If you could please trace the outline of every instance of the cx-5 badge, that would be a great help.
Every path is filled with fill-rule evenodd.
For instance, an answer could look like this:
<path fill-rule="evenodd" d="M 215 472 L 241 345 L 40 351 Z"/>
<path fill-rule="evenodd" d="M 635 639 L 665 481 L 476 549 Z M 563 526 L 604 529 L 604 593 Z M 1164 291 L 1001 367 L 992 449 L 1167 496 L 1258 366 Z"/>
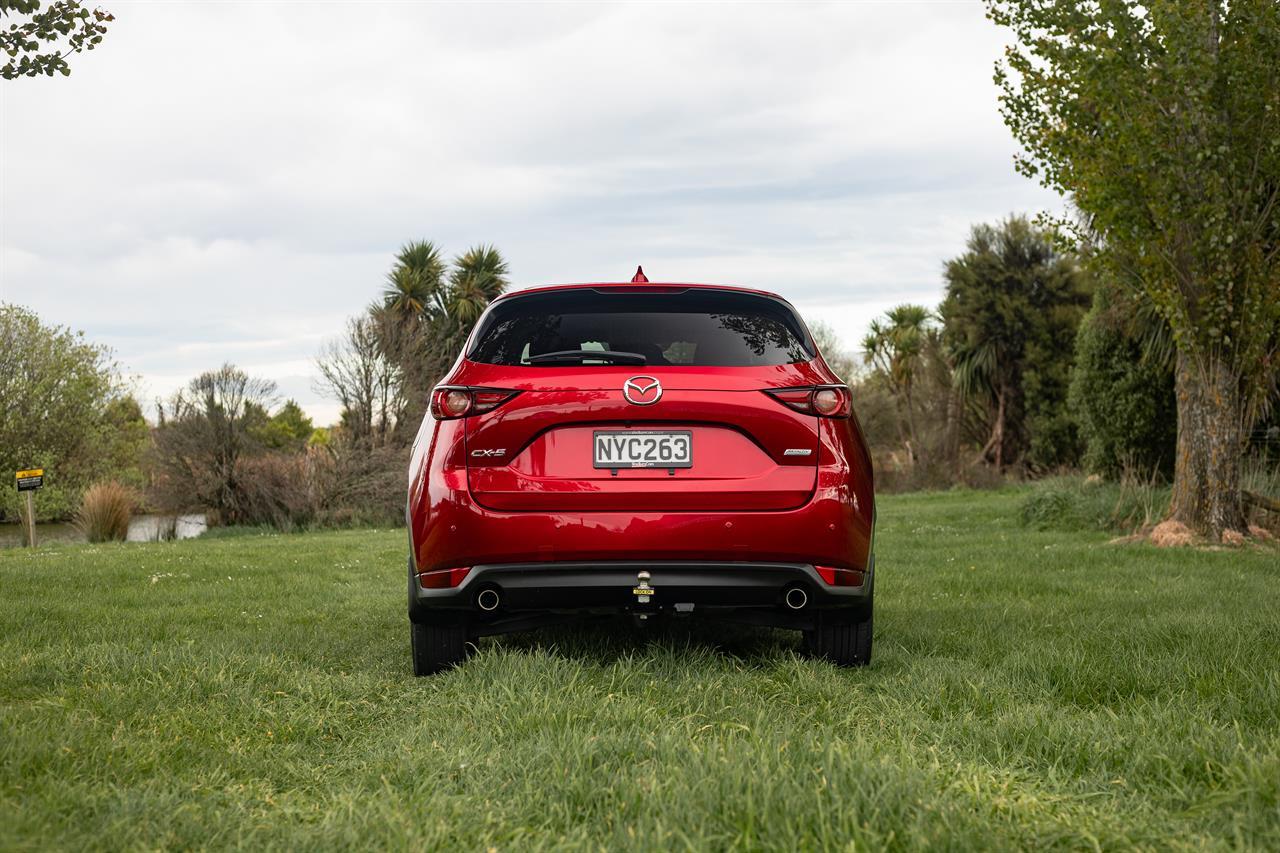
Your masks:
<path fill-rule="evenodd" d="M 634 376 L 624 382 L 623 393 L 628 402 L 637 405 L 651 405 L 659 401 L 662 395 L 662 388 L 657 378 L 649 376 Z"/>
<path fill-rule="evenodd" d="M 500 457 L 504 456 L 506 451 L 505 448 L 496 448 L 494 449 L 475 449 L 471 451 L 471 456 L 476 457 Z"/>

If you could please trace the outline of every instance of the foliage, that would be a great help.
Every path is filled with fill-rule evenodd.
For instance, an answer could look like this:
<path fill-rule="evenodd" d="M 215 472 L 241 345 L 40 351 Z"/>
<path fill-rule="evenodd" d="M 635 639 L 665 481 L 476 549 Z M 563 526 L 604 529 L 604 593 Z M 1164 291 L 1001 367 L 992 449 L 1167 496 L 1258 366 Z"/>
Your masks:
<path fill-rule="evenodd" d="M 1244 438 L 1271 398 L 1280 354 L 1280 5 L 1271 0 L 1155 0 L 1151 2 L 1045 3 L 1034 0 L 988 0 L 988 14 L 1017 37 L 996 70 L 1004 119 L 1025 152 L 1018 160 L 1018 170 L 1071 197 L 1084 216 L 1077 235 L 1096 244 L 1117 279 L 1140 288 L 1169 325 L 1179 353 L 1177 370 L 1179 421 L 1173 512 L 1178 519 L 1211 536 L 1243 527 L 1238 478 Z"/>
<path fill-rule="evenodd" d="M 1172 367 L 1143 344 L 1158 339 L 1160 335 L 1145 328 L 1151 323 L 1164 324 L 1159 317 L 1141 308 L 1142 297 L 1110 283 L 1104 283 L 1096 289 L 1091 310 L 1082 321 L 1077 336 L 1069 402 L 1086 445 L 1085 467 L 1115 480 L 1125 468 L 1172 477 L 1177 419 Z"/>
<path fill-rule="evenodd" d="M 410 678 L 403 598 L 406 579 L 404 531 L 348 531 L 0 552 L 0 745 L 0 818 L 5 846 L 16 849 L 331 848 L 442 850 L 773 850 L 1276 849 L 1280 847 L 1280 641 L 1275 611 L 1280 585 L 1274 550 L 1158 551 L 1143 545 L 1106 546 L 1106 534 L 1042 532 L 1017 526 L 1018 490 L 892 496 L 879 500 L 876 661 L 866 671 L 847 671 L 798 656 L 794 634 L 687 620 L 641 630 L 619 620 L 483 639 L 477 655 L 456 671 L 426 681 Z"/>
<path fill-rule="evenodd" d="M 380 357 L 395 369 L 389 408 L 391 429 L 386 435 L 400 444 L 408 446 L 423 416 L 430 391 L 456 358 L 472 327 L 488 303 L 505 291 L 508 283 L 508 265 L 495 247 L 482 245 L 471 248 L 445 266 L 439 249 L 429 241 L 407 243 L 399 252 L 388 275 L 382 303 L 371 307 L 368 314 Z M 337 393 L 332 380 L 325 379 L 332 393 Z M 365 421 L 363 413 L 356 411 L 360 425 Z M 321 358 L 330 358 L 335 354 L 330 350 Z"/>
<path fill-rule="evenodd" d="M 154 493 L 160 504 L 170 510 L 209 509 L 224 523 L 252 523 L 252 491 L 257 485 L 240 465 L 242 458 L 262 452 L 262 446 L 251 431 L 256 413 L 274 403 L 276 386 L 272 381 L 253 378 L 228 363 L 220 369 L 201 374 L 160 409 L 160 422 L 154 434 L 153 467 L 155 476 Z"/>
<path fill-rule="evenodd" d="M 946 296 L 939 310 L 943 323 L 943 338 L 954 368 L 954 383 L 967 405 L 972 434 L 982 445 L 980 456 L 1001 470 L 1010 465 L 1041 471 L 1075 463 L 1080 452 L 1066 404 L 1072 349 L 1077 326 L 1089 303 L 1089 282 L 1081 273 L 1074 258 L 1058 253 L 1051 235 L 1015 215 L 997 225 L 974 226 L 964 254 L 945 263 Z"/>
<path fill-rule="evenodd" d="M 415 322 L 438 306 L 446 269 L 446 265 L 438 248 L 431 241 L 415 241 L 404 245 L 397 254 L 395 263 L 387 275 L 387 284 L 384 290 L 383 304 L 389 311 L 407 324 Z"/>
<path fill-rule="evenodd" d="M 914 391 L 919 376 L 925 368 L 927 351 L 937 348 L 938 334 L 933 313 L 922 305 L 902 304 L 889 310 L 884 319 L 874 319 L 863 342 L 865 362 L 874 366 L 899 405 L 899 434 L 912 462 L 919 461 L 923 452 Z"/>
<path fill-rule="evenodd" d="M 143 461 L 150 442 L 150 429 L 139 403 L 130 393 L 109 398 L 103 410 L 103 432 L 94 455 L 96 470 L 107 474 L 130 488 L 139 489 L 145 484 L 146 476 L 143 467 Z"/>
<path fill-rule="evenodd" d="M 11 478 L 16 468 L 45 467 L 46 483 L 36 500 L 38 518 L 68 518 L 79 503 L 81 491 L 97 479 L 117 477 L 134 484 L 141 483 L 140 458 L 147 430 L 136 401 L 126 395 L 119 371 L 107 348 L 87 342 L 83 335 L 62 327 L 44 325 L 33 312 L 15 305 L 0 302 L 0 472 Z M 18 498 L 11 486 L 0 490 L 0 517 L 16 518 Z"/>
<path fill-rule="evenodd" d="M 78 0 L 56 0 L 42 10 L 40 0 L 0 0 L 0 21 L 9 25 L 0 27 L 0 49 L 10 58 L 0 69 L 0 78 L 14 79 L 24 76 L 53 75 L 58 72 L 64 76 L 71 74 L 65 57 L 83 50 L 93 50 L 102 40 L 114 16 L 98 8 L 91 12 Z M 15 14 L 24 17 L 23 21 L 8 24 L 9 18 Z M 65 39 L 65 51 L 59 44 Z"/>
<path fill-rule="evenodd" d="M 133 490 L 116 480 L 106 480 L 92 485 L 84 492 L 80 508 L 75 512 L 74 525 L 92 543 L 111 541 L 124 541 L 127 535 L 131 517 L 137 498 Z"/>
<path fill-rule="evenodd" d="M 454 259 L 449 279 L 449 288 L 443 292 L 439 307 L 442 315 L 451 320 L 455 333 L 464 337 L 490 302 L 502 294 L 507 288 L 509 267 L 496 248 L 490 245 L 480 245 L 469 249 Z"/>
<path fill-rule="evenodd" d="M 253 438 L 267 449 L 295 452 L 302 451 L 308 444 L 314 431 L 313 423 L 294 399 L 288 399 L 274 415 L 268 415 L 265 409 L 257 406 L 251 408 L 249 418 L 249 430 Z"/>

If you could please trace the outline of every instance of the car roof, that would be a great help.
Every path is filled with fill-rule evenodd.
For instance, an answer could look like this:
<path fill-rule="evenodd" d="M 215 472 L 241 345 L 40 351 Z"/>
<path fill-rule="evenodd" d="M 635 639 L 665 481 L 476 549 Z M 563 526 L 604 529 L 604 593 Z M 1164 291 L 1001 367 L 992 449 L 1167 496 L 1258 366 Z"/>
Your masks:
<path fill-rule="evenodd" d="M 539 285 L 508 291 L 496 298 L 494 302 L 536 293 L 578 289 L 587 289 L 628 291 L 641 293 L 648 292 L 659 293 L 691 289 L 728 291 L 746 293 L 763 296 L 786 302 L 784 298 L 773 292 L 733 285 L 670 282 L 589 282 Z"/>

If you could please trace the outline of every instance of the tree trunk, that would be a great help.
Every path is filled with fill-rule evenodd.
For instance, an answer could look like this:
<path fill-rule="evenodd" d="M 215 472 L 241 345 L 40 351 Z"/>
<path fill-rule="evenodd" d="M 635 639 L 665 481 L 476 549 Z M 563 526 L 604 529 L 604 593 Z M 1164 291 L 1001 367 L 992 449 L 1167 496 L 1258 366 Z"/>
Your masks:
<path fill-rule="evenodd" d="M 962 416 L 962 411 L 960 395 L 958 390 L 953 384 L 948 393 L 946 415 L 946 429 L 945 456 L 948 463 L 956 463 L 959 459 L 960 420 Z"/>
<path fill-rule="evenodd" d="M 906 401 L 908 417 L 908 427 L 911 439 L 910 453 L 913 465 L 919 465 L 922 460 L 921 445 L 916 422 L 912 388 L 912 384 L 908 382 L 906 386 Z"/>
<path fill-rule="evenodd" d="M 1240 478 L 1244 436 L 1243 407 L 1238 378 L 1226 363 L 1212 356 L 1197 358 L 1178 352 L 1175 381 L 1178 420 L 1176 457 L 1171 517 L 1213 542 L 1221 541 L 1224 530 L 1244 532 L 1246 527 L 1241 494 Z"/>
<path fill-rule="evenodd" d="M 997 407 L 992 428 L 991 439 L 987 445 L 992 448 L 994 454 L 992 460 L 997 470 L 1002 472 L 1004 467 L 1004 454 L 1006 410 L 1006 388 L 1002 385 L 997 394 Z"/>

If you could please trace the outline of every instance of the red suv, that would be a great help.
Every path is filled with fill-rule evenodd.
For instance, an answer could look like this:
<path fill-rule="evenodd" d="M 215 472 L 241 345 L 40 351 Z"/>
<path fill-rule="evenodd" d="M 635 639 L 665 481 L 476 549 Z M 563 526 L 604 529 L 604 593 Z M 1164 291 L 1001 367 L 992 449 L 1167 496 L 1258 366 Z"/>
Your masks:
<path fill-rule="evenodd" d="M 733 287 L 649 283 L 640 272 L 632 283 L 540 287 L 506 294 L 489 305 L 445 380 L 435 388 L 411 456 L 408 492 L 408 591 L 414 672 L 428 675 L 463 660 L 471 639 L 558 622 L 576 615 L 695 615 L 801 630 L 811 652 L 840 664 L 865 665 L 871 656 L 875 508 L 870 460 L 848 389 L 825 363 L 795 309 L 775 294 Z"/>

